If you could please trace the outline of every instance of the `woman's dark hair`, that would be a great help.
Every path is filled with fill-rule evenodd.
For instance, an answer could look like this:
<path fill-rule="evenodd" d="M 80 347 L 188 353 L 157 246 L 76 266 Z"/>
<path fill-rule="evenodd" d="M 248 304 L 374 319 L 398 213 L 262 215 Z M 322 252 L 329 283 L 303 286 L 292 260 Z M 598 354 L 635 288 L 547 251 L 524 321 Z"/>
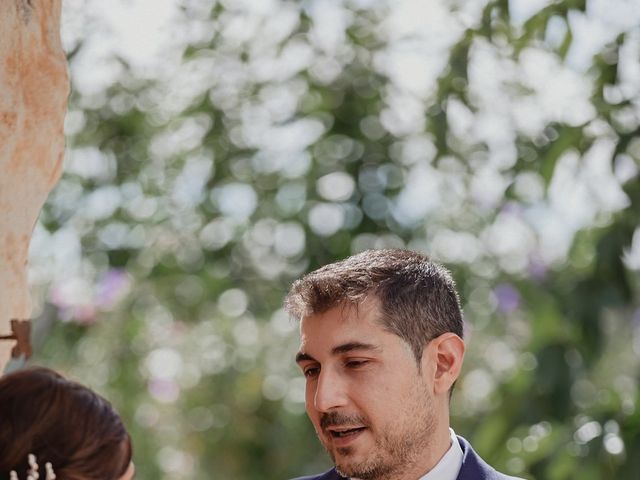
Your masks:
<path fill-rule="evenodd" d="M 0 478 L 7 477 L 11 470 L 15 470 L 21 479 L 26 478 L 28 454 L 33 453 L 43 469 L 46 462 L 51 462 L 59 480 L 117 480 L 125 474 L 132 457 L 132 448 L 130 438 L 119 416 L 109 402 L 91 390 L 75 382 L 66 379 L 50 369 L 38 367 L 14 372 L 0 378 Z"/>

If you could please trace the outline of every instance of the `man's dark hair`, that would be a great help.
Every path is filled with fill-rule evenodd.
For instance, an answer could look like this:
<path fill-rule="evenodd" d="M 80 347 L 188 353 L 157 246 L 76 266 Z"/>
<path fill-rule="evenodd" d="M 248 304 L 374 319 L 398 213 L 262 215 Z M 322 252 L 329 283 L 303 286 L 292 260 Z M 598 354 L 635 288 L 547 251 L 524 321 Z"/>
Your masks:
<path fill-rule="evenodd" d="M 379 301 L 381 317 L 380 321 L 387 330 L 403 339 L 410 345 L 418 363 L 422 356 L 424 346 L 438 336 L 450 331 L 463 338 L 462 312 L 454 281 L 447 270 L 427 257 L 412 251 L 396 249 L 381 249 L 366 251 L 320 268 L 294 282 L 284 302 L 285 310 L 298 320 L 305 316 L 323 313 L 340 305 L 358 305 L 367 298 L 372 297 Z"/>

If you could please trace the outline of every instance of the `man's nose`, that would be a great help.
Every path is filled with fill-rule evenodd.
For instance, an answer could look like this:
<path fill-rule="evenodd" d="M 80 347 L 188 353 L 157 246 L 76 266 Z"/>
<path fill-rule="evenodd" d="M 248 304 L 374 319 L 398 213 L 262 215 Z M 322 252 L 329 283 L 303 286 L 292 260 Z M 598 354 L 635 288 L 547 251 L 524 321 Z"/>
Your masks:
<path fill-rule="evenodd" d="M 317 384 L 314 400 L 314 405 L 317 411 L 322 412 L 326 412 L 336 408 L 346 406 L 348 399 L 347 389 L 343 380 L 338 374 L 325 370 L 320 373 Z"/>

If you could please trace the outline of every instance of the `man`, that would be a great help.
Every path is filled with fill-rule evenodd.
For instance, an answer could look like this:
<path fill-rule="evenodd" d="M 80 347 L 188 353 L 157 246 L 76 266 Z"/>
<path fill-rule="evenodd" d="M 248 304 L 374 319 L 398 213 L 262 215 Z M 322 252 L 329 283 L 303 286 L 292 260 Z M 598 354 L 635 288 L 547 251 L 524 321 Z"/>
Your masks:
<path fill-rule="evenodd" d="M 306 410 L 320 440 L 334 462 L 335 468 L 319 476 L 303 477 L 297 480 L 505 480 L 511 478 L 497 472 L 480 458 L 463 438 L 457 437 L 449 427 L 449 401 L 451 390 L 460 373 L 464 355 L 462 314 L 454 282 L 446 270 L 420 254 L 404 250 L 370 250 L 318 269 L 295 282 L 285 300 L 285 309 L 300 321 L 301 343 L 296 359 L 306 379 Z"/>

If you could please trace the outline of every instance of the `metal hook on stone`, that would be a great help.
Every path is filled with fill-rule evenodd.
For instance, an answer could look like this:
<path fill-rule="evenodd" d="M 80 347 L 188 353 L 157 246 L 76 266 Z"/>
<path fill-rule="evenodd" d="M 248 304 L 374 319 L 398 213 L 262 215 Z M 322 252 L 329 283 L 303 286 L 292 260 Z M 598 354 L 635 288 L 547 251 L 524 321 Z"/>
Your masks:
<path fill-rule="evenodd" d="M 31 320 L 21 320 L 13 319 L 10 321 L 12 334 L 10 335 L 0 335 L 0 341 L 5 340 L 14 340 L 17 342 L 11 351 L 12 358 L 19 358 L 23 353 L 26 359 L 30 358 L 32 354 L 32 349 L 30 336 L 31 336 Z"/>

